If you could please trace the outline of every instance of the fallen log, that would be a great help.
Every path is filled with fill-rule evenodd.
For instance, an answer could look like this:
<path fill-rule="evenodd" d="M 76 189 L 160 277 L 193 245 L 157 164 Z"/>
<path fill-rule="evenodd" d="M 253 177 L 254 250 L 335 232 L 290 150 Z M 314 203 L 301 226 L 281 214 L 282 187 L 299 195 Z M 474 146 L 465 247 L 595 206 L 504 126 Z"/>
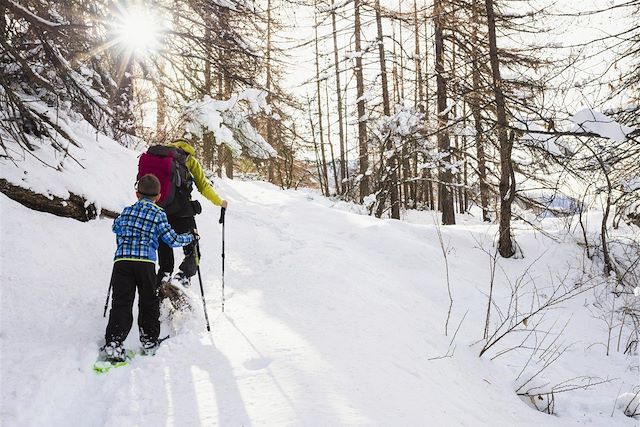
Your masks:
<path fill-rule="evenodd" d="M 94 203 L 90 203 L 81 196 L 71 193 L 68 199 L 64 199 L 56 196 L 47 196 L 13 184 L 4 179 L 0 178 L 0 191 L 8 197 L 17 202 L 31 209 L 73 219 L 84 222 L 94 219 L 98 216 L 97 208 Z M 102 209 L 99 214 L 104 217 L 113 218 L 117 217 L 118 213 L 106 209 Z"/>

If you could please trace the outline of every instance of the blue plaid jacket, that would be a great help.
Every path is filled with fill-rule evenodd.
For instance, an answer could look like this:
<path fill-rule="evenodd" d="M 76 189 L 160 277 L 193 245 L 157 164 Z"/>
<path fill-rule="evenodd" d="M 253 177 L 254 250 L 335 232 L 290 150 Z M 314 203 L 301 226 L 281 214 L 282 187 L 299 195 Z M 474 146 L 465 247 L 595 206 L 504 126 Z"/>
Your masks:
<path fill-rule="evenodd" d="M 114 260 L 135 260 L 155 262 L 159 237 L 170 247 L 177 247 L 184 246 L 192 242 L 193 238 L 191 234 L 187 233 L 178 235 L 169 224 L 165 212 L 150 200 L 143 198 L 131 206 L 125 208 L 113 223 L 112 231 L 116 234 L 117 246 Z"/>

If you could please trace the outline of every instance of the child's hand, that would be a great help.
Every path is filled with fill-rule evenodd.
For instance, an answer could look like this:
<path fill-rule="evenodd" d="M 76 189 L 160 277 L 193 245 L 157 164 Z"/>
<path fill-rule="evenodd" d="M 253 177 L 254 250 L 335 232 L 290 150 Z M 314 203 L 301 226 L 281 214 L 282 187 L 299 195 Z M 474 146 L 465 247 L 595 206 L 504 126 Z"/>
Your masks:
<path fill-rule="evenodd" d="M 223 200 L 221 207 L 225 209 L 227 208 L 228 204 L 229 203 L 225 200 Z"/>

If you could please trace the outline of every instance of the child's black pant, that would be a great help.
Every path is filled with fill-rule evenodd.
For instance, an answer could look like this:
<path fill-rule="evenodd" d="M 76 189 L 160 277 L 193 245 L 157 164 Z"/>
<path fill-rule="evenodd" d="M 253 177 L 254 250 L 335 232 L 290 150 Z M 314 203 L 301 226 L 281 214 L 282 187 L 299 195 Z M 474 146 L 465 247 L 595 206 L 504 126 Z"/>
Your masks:
<path fill-rule="evenodd" d="M 159 302 L 156 290 L 155 264 L 151 262 L 122 260 L 114 263 L 111 280 L 112 294 L 112 305 L 105 335 L 105 340 L 107 344 L 111 342 L 122 343 L 126 338 L 132 326 L 133 320 L 132 308 L 137 288 L 139 297 L 138 302 L 139 311 L 138 322 L 141 342 L 157 341 L 160 332 L 159 311 Z"/>
<path fill-rule="evenodd" d="M 160 240 L 158 250 L 159 272 L 158 270 L 157 283 L 159 284 L 166 273 L 172 273 L 174 269 L 174 256 L 173 249 Z M 183 247 L 185 257 L 178 269 L 183 272 L 187 277 L 191 277 L 195 275 L 197 271 L 197 266 L 195 250 L 196 243 L 193 242 Z M 195 217 L 179 217 L 169 216 L 168 221 L 172 228 L 179 234 L 192 232 L 196 228 Z"/>

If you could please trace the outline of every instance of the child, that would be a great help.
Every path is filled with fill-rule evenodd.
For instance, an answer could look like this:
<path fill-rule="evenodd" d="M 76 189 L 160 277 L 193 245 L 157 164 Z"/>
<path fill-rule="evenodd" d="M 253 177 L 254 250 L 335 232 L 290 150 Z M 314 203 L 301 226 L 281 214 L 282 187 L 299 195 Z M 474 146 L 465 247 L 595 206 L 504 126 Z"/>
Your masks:
<path fill-rule="evenodd" d="M 160 239 L 172 248 L 188 245 L 194 240 L 195 236 L 188 233 L 177 235 L 169 224 L 165 212 L 155 204 L 160 195 L 160 182 L 154 174 L 146 174 L 138 180 L 136 189 L 137 203 L 125 208 L 115 221 L 112 228 L 117 237 L 117 246 L 111 280 L 113 292 L 112 304 L 105 336 L 105 344 L 101 349 L 101 354 L 107 361 L 125 361 L 125 352 L 123 345 L 133 323 L 132 308 L 137 288 L 139 297 L 138 324 L 143 351 L 153 353 L 157 347 L 160 330 L 159 313 L 159 302 L 156 290 L 156 276 L 155 269 L 156 253 Z"/>

